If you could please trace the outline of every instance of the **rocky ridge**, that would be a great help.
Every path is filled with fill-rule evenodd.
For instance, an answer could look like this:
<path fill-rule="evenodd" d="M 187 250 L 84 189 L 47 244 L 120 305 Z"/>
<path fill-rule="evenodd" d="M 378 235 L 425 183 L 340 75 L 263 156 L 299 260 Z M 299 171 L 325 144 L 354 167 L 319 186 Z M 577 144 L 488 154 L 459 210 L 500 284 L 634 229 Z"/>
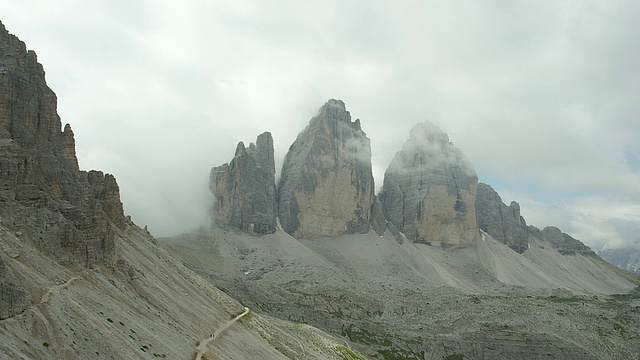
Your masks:
<path fill-rule="evenodd" d="M 62 131 L 61 121 L 56 112 L 56 96 L 46 85 L 44 72 L 33 51 L 27 51 L 24 43 L 9 33 L 1 26 L 0 31 L 0 146 L 2 153 L 0 160 L 0 199 L 3 205 L 0 210 L 6 226 L 17 232 L 39 239 L 39 245 L 59 259 L 88 266 L 97 261 L 110 262 L 113 254 L 113 226 L 123 227 L 126 221 L 119 195 L 119 188 L 113 176 L 97 171 L 86 172 L 79 170 L 75 152 L 74 135 L 68 123 Z"/>
<path fill-rule="evenodd" d="M 520 214 L 520 207 L 517 202 L 512 201 L 509 206 L 503 203 L 498 193 L 490 186 L 480 182 L 478 185 L 476 205 L 476 212 L 478 216 L 478 224 L 481 229 L 489 234 L 495 239 L 505 244 L 519 253 L 522 253 L 528 249 L 528 242 L 529 230 L 524 219 Z"/>
<path fill-rule="evenodd" d="M 275 168 L 273 142 L 271 134 L 266 132 L 258 136 L 255 144 L 251 143 L 247 149 L 241 141 L 237 146 L 235 156 L 231 162 L 212 169 L 210 179 L 210 188 L 216 199 L 214 218 L 218 224 L 234 227 L 252 234 L 263 234 L 274 233 L 276 226 L 276 209 Z"/>

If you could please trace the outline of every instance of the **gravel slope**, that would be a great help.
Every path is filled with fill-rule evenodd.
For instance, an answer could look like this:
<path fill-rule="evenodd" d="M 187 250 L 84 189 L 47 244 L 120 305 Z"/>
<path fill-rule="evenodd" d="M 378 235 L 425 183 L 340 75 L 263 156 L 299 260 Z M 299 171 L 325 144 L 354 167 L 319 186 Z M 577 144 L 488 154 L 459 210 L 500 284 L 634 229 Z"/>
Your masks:
<path fill-rule="evenodd" d="M 609 295 L 628 293 L 638 287 L 638 278 L 597 258 L 580 255 L 563 256 L 539 239 L 531 238 L 531 247 L 521 255 L 486 235 L 469 246 L 443 248 L 401 241 L 388 233 L 381 237 L 374 233 L 312 240 L 297 240 L 279 230 L 273 235 L 254 237 L 233 231 L 213 229 L 159 240 L 162 245 L 211 282 L 258 311 L 293 321 L 307 323 L 348 338 L 365 354 L 372 358 L 440 358 L 459 355 L 468 358 L 536 358 L 615 359 L 634 358 L 640 351 L 640 309 L 636 293 L 614 301 Z"/>

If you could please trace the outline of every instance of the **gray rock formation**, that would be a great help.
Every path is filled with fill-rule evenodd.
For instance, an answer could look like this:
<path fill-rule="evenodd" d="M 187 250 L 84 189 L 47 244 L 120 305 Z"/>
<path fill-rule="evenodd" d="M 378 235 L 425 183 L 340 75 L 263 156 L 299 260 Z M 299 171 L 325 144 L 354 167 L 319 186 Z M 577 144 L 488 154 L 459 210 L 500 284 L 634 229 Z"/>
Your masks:
<path fill-rule="evenodd" d="M 304 238 L 327 236 L 336 236 L 344 234 L 365 232 L 369 230 L 374 194 L 374 182 L 372 174 L 370 141 L 362 130 L 359 120 L 353 121 L 343 102 L 339 100 L 329 100 L 298 136 L 285 157 L 278 189 L 278 212 L 281 224 L 284 230 L 295 237 Z"/>
<path fill-rule="evenodd" d="M 230 163 L 212 169 L 210 179 L 210 189 L 216 198 L 214 219 L 221 225 L 234 227 L 252 234 L 266 234 L 275 232 L 276 226 L 276 203 L 275 170 L 273 140 L 269 131 L 258 136 L 255 146 L 252 142 L 247 150 L 241 141 L 237 146 L 235 156 Z"/>
<path fill-rule="evenodd" d="M 113 252 L 113 239 L 112 226 L 124 226 L 125 222 L 118 186 L 113 176 L 94 171 L 86 172 L 79 170 L 75 152 L 74 136 L 69 124 L 62 129 L 61 119 L 56 112 L 56 96 L 46 85 L 44 72 L 33 51 L 27 51 L 24 43 L 10 33 L 0 23 L 0 215 L 4 220 L 4 226 L 27 237 L 39 241 L 37 245 L 58 259 L 90 267 L 95 262 L 111 263 Z"/>
<path fill-rule="evenodd" d="M 467 244 L 479 235 L 475 207 L 477 184 L 477 177 L 472 165 L 460 150 L 456 148 L 449 141 L 448 136 L 435 126 L 429 123 L 420 123 L 411 130 L 410 139 L 404 144 L 403 149 L 396 154 L 385 174 L 383 188 L 379 196 L 381 200 L 386 219 L 405 235 L 409 240 L 434 244 Z"/>
<path fill-rule="evenodd" d="M 528 228 L 524 219 L 520 214 L 520 207 L 518 203 L 513 200 L 509 206 L 503 203 L 498 193 L 491 186 L 479 182 L 477 191 L 476 208 L 479 228 L 491 235 L 495 239 L 505 244 L 517 252 L 522 253 L 528 249 Z"/>
<path fill-rule="evenodd" d="M 546 226 L 542 231 L 534 226 L 529 226 L 529 233 L 536 237 L 549 241 L 557 251 L 563 255 L 570 255 L 581 254 L 581 255 L 597 257 L 596 253 L 586 245 L 580 241 L 563 232 L 555 226 Z"/>

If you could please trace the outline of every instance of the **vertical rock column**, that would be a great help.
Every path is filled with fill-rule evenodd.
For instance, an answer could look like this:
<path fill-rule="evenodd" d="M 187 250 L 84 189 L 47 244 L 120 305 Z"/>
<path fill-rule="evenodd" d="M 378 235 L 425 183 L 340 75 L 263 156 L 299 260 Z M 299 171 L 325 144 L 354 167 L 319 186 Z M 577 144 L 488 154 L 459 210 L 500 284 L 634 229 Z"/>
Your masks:
<path fill-rule="evenodd" d="M 275 232 L 276 226 L 276 205 L 275 170 L 273 140 L 269 131 L 258 136 L 255 146 L 252 142 L 247 149 L 241 141 L 237 146 L 235 155 L 231 163 L 212 168 L 210 179 L 210 189 L 216 198 L 214 218 L 218 224 L 237 228 L 243 231 L 254 234 L 266 234 Z"/>
<path fill-rule="evenodd" d="M 371 166 L 371 156 L 370 141 L 362 130 L 359 120 L 351 121 L 350 113 L 346 109 L 344 102 L 332 99 L 320 108 L 318 113 L 290 147 L 284 161 L 278 189 L 278 213 L 283 230 L 297 238 L 308 238 L 368 232 L 371 220 L 371 210 L 374 198 L 374 184 Z"/>
<path fill-rule="evenodd" d="M 435 244 L 465 244 L 470 242 L 479 234 L 475 206 L 477 186 L 478 182 L 475 171 L 466 156 L 449 141 L 448 136 L 435 126 L 429 123 L 420 123 L 411 130 L 410 139 L 404 144 L 403 149 L 396 154 L 385 174 L 383 188 L 379 196 L 381 200 L 386 219 L 405 235 L 409 240 Z"/>

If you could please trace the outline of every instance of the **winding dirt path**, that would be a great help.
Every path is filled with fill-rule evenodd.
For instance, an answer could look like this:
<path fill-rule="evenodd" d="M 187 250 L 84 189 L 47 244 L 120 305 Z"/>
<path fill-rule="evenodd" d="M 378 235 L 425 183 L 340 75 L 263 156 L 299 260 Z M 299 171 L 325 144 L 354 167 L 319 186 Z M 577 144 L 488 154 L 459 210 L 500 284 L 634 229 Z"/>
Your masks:
<path fill-rule="evenodd" d="M 78 276 L 74 276 L 76 277 L 71 278 L 64 283 L 60 285 L 55 285 L 48 288 L 46 292 L 42 295 L 41 299 L 38 305 L 43 304 L 47 302 L 52 292 L 58 289 L 61 289 L 66 287 L 72 283 L 73 281 L 82 279 L 82 277 Z"/>
<path fill-rule="evenodd" d="M 195 360 L 200 360 L 205 353 L 209 351 L 208 344 L 214 340 L 224 331 L 240 319 L 246 315 L 250 312 L 249 308 L 245 307 L 244 312 L 240 314 L 231 320 L 215 331 L 213 335 L 200 341 L 200 344 L 196 348 L 196 355 Z"/>

